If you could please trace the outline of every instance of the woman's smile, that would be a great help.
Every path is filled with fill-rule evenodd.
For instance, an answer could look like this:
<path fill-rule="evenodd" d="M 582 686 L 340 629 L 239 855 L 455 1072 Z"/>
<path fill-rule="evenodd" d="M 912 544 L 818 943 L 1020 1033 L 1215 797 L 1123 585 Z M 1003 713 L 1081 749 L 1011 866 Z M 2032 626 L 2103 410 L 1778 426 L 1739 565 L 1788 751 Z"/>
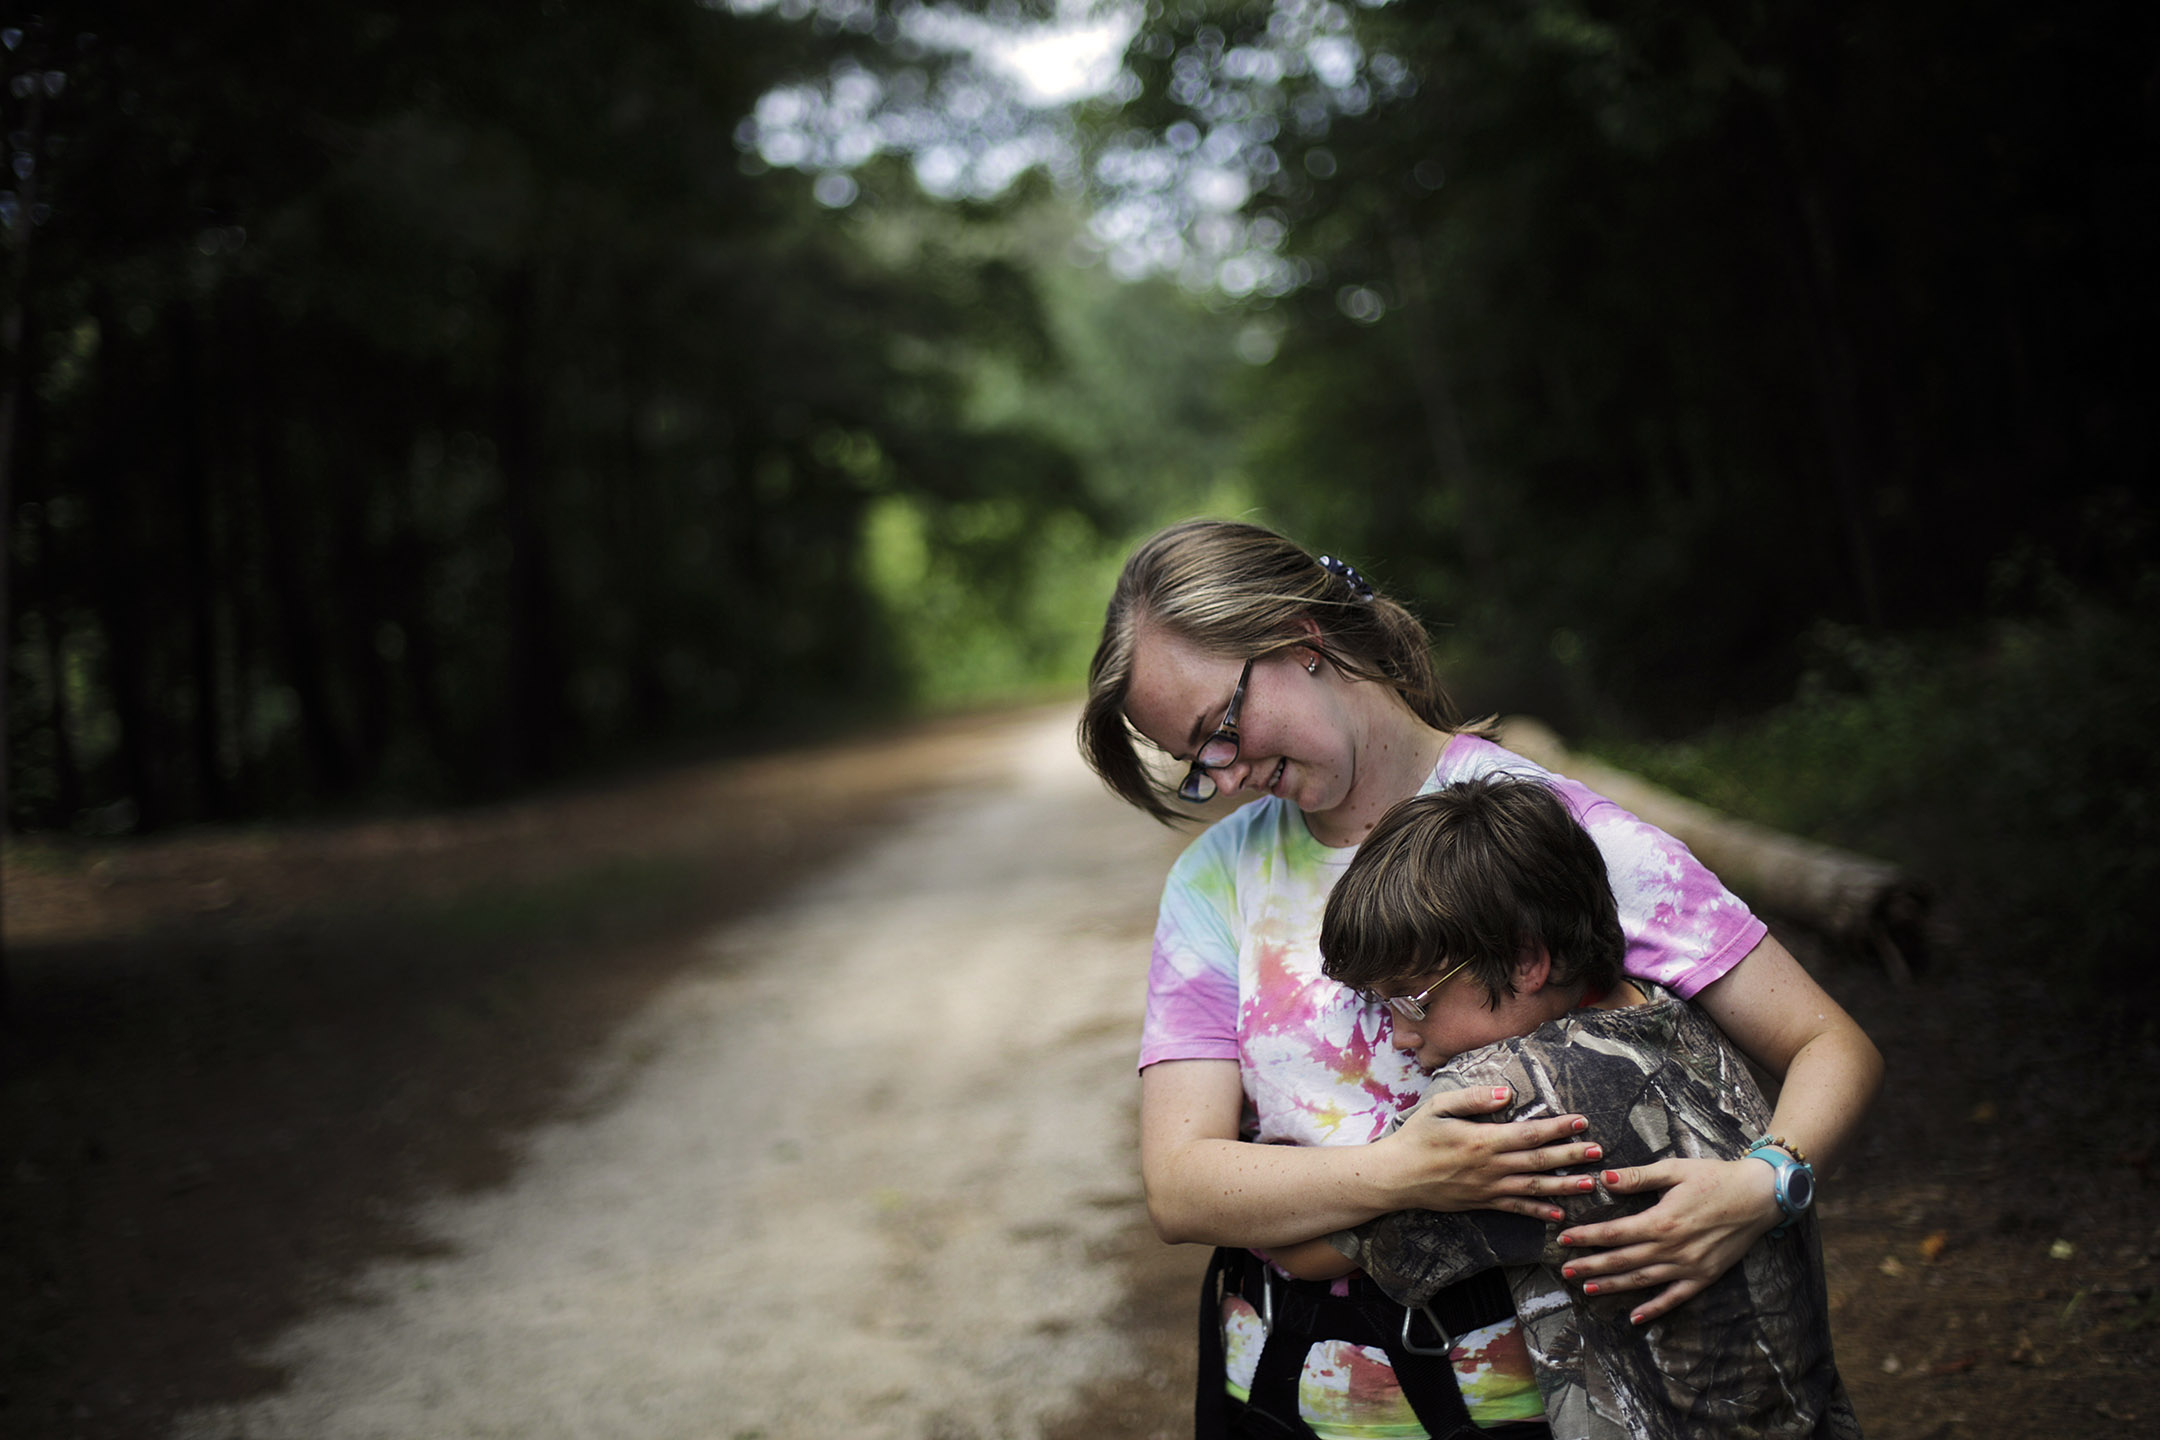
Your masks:
<path fill-rule="evenodd" d="M 1238 658 L 1207 651 L 1174 633 L 1144 626 L 1138 632 L 1124 707 L 1126 720 L 1174 762 L 1188 765 L 1223 721 L 1233 696 L 1239 696 L 1238 757 L 1213 775 L 1221 792 L 1283 799 L 1305 814 L 1310 831 L 1327 846 L 1353 845 L 1399 791 L 1411 794 L 1437 759 L 1446 735 L 1422 726 L 1394 693 L 1384 687 L 1353 685 L 1322 661 L 1317 646 L 1292 645 L 1254 657 L 1249 668 Z M 1379 778 L 1375 782 L 1365 749 L 1372 734 L 1381 733 Z"/>
<path fill-rule="evenodd" d="M 1174 761 L 1188 762 L 1211 727 L 1216 726 L 1238 681 L 1239 662 L 1204 652 L 1176 636 L 1160 632 L 1142 632 L 1126 706 L 1128 719 Z M 1341 744 L 1331 725 L 1310 712 L 1311 697 L 1305 693 L 1309 674 L 1292 654 L 1279 653 L 1258 657 L 1252 667 L 1240 718 L 1240 756 L 1214 775 L 1221 788 L 1247 794 L 1281 795 L 1289 777 L 1290 751 Z"/>

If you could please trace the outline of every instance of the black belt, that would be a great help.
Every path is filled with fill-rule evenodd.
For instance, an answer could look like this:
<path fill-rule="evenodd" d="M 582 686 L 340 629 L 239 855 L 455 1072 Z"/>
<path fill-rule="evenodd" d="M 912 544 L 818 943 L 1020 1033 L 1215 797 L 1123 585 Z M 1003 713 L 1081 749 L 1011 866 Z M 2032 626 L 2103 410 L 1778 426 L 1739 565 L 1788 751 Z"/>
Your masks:
<path fill-rule="evenodd" d="M 1483 1436 L 1469 1418 L 1449 1356 L 1456 1336 L 1514 1317 L 1513 1301 L 1502 1272 L 1494 1268 L 1441 1291 L 1425 1306 L 1407 1308 L 1393 1301 L 1361 1273 L 1349 1278 L 1346 1296 L 1332 1294 L 1333 1283 L 1285 1279 L 1247 1250 L 1217 1249 L 1204 1282 L 1200 1316 L 1200 1369 L 1196 1411 L 1197 1440 L 1218 1440 L 1229 1433 L 1225 1367 L 1221 1337 L 1221 1301 L 1235 1293 L 1252 1305 L 1267 1329 L 1247 1401 L 1247 1420 L 1263 1419 L 1284 1436 L 1311 1436 L 1298 1415 L 1297 1386 L 1312 1342 L 1338 1340 L 1384 1350 L 1406 1401 L 1433 1440 Z"/>

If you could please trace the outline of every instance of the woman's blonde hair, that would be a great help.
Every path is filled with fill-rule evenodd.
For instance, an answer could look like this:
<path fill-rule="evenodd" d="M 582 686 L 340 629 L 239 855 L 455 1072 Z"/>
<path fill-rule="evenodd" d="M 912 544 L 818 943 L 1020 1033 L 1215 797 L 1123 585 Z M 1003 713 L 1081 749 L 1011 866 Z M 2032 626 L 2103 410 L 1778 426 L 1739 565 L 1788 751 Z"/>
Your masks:
<path fill-rule="evenodd" d="M 1460 728 L 1452 704 L 1434 679 L 1427 632 L 1407 608 L 1374 592 L 1348 566 L 1326 567 L 1305 550 L 1270 529 L 1239 522 L 1195 518 L 1169 527 L 1143 543 L 1125 564 L 1109 603 L 1102 636 L 1092 661 L 1078 741 L 1085 759 L 1114 793 L 1165 822 L 1189 815 L 1170 804 L 1175 792 L 1152 775 L 1139 754 L 1139 737 L 1123 715 L 1138 632 L 1143 625 L 1158 627 L 1210 652 L 1241 660 L 1312 642 L 1299 623 L 1309 619 L 1320 629 L 1319 656 L 1347 676 L 1390 686 L 1426 724 L 1449 732 Z"/>

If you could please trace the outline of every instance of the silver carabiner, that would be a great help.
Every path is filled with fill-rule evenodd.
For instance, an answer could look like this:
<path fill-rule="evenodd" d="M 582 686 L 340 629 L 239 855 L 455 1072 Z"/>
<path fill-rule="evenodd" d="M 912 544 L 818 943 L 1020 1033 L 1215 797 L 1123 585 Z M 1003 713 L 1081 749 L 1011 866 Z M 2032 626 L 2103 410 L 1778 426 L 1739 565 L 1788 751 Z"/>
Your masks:
<path fill-rule="evenodd" d="M 1401 1337 L 1402 1348 L 1409 1353 L 1426 1356 L 1448 1356 L 1454 1347 L 1453 1340 L 1426 1303 L 1413 1307 L 1405 1306 Z M 1415 1343 L 1412 1338 L 1413 1318 L 1421 1312 L 1441 1342 L 1437 1348 L 1429 1348 Z"/>
<path fill-rule="evenodd" d="M 1262 1290 L 1262 1304 L 1261 1317 L 1264 1335 L 1272 1335 L 1274 1324 L 1274 1273 L 1268 1262 L 1262 1261 L 1261 1266 Z"/>

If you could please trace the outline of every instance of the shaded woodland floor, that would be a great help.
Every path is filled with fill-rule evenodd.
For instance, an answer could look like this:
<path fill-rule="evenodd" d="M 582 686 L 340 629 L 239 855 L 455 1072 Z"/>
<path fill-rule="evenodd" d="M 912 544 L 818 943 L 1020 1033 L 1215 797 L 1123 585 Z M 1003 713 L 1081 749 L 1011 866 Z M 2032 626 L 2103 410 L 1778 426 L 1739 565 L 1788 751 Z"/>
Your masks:
<path fill-rule="evenodd" d="M 5 915 L 15 1011 L 1 1090 L 0 1432 L 20 1437 L 158 1437 L 179 1412 L 275 1390 L 286 1377 L 250 1356 L 375 1259 L 428 1251 L 410 1216 L 421 1197 L 504 1186 L 532 1126 L 609 1101 L 577 1087 L 582 1064 L 692 959 L 692 939 L 807 874 L 841 864 L 936 787 L 992 783 L 977 759 L 997 716 L 942 722 L 891 739 L 675 772 L 477 813 L 347 825 L 188 835 L 94 849 L 10 846 Z M 2160 1417 L 2160 1194 L 2153 1171 L 2160 1121 L 2160 1056 L 2149 1016 L 2070 1011 L 2033 972 L 2002 981 L 1948 956 L 1908 990 L 1793 933 L 1787 939 L 1879 1041 L 1891 1064 L 1887 1091 L 1853 1157 L 1825 1191 L 1825 1232 L 1839 1354 L 1868 1433 L 1879 1438 L 2149 1433 Z M 1181 1435 L 1189 1398 L 1196 1249 L 1158 1245 L 1137 1219 L 1092 1258 L 1127 1277 L 1123 1328 L 1141 1342 L 1142 1363 L 1079 1397 L 1056 1440 Z"/>

